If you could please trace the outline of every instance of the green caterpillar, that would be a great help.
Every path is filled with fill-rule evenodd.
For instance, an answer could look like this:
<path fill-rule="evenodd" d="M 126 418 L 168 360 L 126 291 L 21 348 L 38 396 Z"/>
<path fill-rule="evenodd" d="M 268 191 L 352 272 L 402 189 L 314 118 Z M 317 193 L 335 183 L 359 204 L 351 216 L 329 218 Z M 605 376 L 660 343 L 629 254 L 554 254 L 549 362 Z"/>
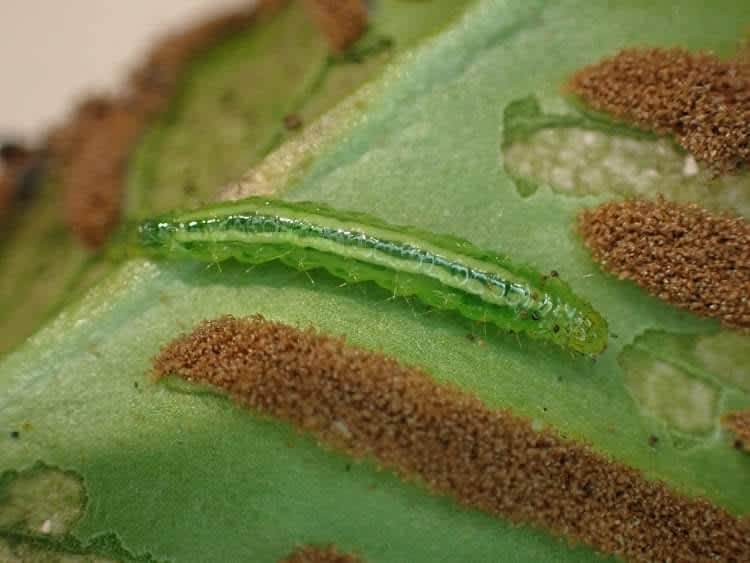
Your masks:
<path fill-rule="evenodd" d="M 256 197 L 193 211 L 178 212 L 147 220 L 137 227 L 135 251 L 143 255 L 161 257 L 182 257 L 215 262 L 231 258 L 255 265 L 276 259 L 298 270 L 322 269 L 350 283 L 371 281 L 399 296 L 414 296 L 432 307 L 457 311 L 469 319 L 493 323 L 500 327 L 548 340 L 582 353 L 595 354 L 604 350 L 607 343 L 607 323 L 588 303 L 579 297 L 557 276 L 546 276 L 527 266 L 515 264 L 505 256 L 479 249 L 466 240 L 388 224 L 365 214 L 336 210 L 318 203 L 284 202 Z"/>

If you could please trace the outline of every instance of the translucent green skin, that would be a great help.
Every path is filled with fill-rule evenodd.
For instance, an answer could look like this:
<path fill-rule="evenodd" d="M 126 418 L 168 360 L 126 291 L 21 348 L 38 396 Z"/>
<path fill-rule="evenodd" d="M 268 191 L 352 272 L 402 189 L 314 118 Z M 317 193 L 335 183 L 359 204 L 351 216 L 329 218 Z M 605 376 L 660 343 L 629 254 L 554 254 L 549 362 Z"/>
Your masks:
<path fill-rule="evenodd" d="M 438 309 L 454 310 L 472 320 L 493 323 L 502 328 L 549 340 L 575 351 L 590 354 L 602 353 L 607 343 L 607 323 L 589 304 L 573 293 L 568 285 L 555 276 L 546 276 L 525 265 L 515 264 L 505 256 L 482 250 L 462 239 L 389 224 L 364 214 L 337 210 L 312 202 L 283 202 L 257 197 L 188 212 L 176 212 L 145 221 L 136 228 L 136 253 L 158 257 L 183 257 L 214 262 L 232 258 L 255 265 L 276 259 L 300 271 L 320 268 L 349 283 L 371 281 L 398 296 L 414 296 L 424 303 Z"/>

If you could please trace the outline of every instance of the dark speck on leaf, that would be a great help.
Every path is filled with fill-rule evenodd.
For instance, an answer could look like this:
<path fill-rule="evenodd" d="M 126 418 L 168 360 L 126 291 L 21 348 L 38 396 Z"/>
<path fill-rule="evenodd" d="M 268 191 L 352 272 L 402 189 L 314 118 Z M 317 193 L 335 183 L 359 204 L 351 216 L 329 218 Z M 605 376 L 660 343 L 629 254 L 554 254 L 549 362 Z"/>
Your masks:
<path fill-rule="evenodd" d="M 220 98 L 221 104 L 228 106 L 232 105 L 236 102 L 236 97 L 235 92 L 231 90 L 226 90 L 228 91 L 223 92 Z"/>
<path fill-rule="evenodd" d="M 20 433 L 19 432 L 14 430 L 10 432 L 10 437 L 14 439 L 18 439 L 20 437 Z"/>
<path fill-rule="evenodd" d="M 395 42 L 395 41 L 392 37 L 388 36 L 384 36 L 380 38 L 379 43 L 382 48 L 390 48 L 394 46 Z"/>
<path fill-rule="evenodd" d="M 30 202 L 39 190 L 42 183 L 45 170 L 43 162 L 39 159 L 34 159 L 24 168 L 18 176 L 16 182 L 16 192 L 15 196 L 17 201 L 22 204 Z"/>
<path fill-rule="evenodd" d="M 649 446 L 653 448 L 657 445 L 659 440 L 658 437 L 652 434 L 653 435 L 650 435 L 648 440 Z"/>
<path fill-rule="evenodd" d="M 283 121 L 284 125 L 287 130 L 293 131 L 297 130 L 301 128 L 303 124 L 301 117 L 297 114 L 291 113 L 284 116 Z"/>

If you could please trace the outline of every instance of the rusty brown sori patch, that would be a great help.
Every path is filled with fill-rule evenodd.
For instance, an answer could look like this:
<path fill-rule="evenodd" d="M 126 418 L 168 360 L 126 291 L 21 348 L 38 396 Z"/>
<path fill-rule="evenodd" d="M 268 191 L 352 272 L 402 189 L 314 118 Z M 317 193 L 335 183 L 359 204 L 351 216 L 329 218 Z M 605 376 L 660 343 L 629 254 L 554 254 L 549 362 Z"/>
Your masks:
<path fill-rule="evenodd" d="M 362 563 L 363 560 L 349 553 L 343 553 L 338 550 L 332 545 L 322 546 L 309 545 L 296 548 L 292 553 L 283 559 L 279 560 L 279 563 Z"/>
<path fill-rule="evenodd" d="M 683 496 L 660 482 L 647 480 L 639 471 L 607 459 L 584 444 L 563 438 L 551 428 L 535 431 L 530 421 L 503 410 L 490 409 L 473 396 L 453 386 L 437 383 L 419 368 L 405 366 L 383 354 L 347 346 L 344 339 L 265 320 L 261 315 L 242 319 L 227 317 L 201 323 L 194 331 L 171 342 L 153 359 L 157 376 L 178 375 L 192 382 L 218 386 L 244 405 L 287 421 L 354 456 L 369 456 L 406 478 L 417 478 L 436 494 L 448 494 L 464 505 L 519 522 L 540 526 L 574 541 L 587 543 L 600 551 L 639 561 L 670 560 L 692 561 L 705 559 L 750 560 L 750 521 L 735 516 L 705 500 Z"/>
<path fill-rule="evenodd" d="M 59 167 L 62 186 L 65 196 L 65 213 L 66 221 L 76 236 L 88 246 L 95 247 L 102 245 L 119 220 L 124 186 L 127 159 L 137 139 L 151 120 L 165 109 L 175 90 L 182 72 L 193 57 L 216 41 L 251 24 L 285 4 L 287 0 L 260 0 L 255 7 L 249 6 L 202 22 L 187 30 L 168 36 L 157 44 L 146 58 L 145 62 L 132 73 L 122 94 L 92 97 L 82 102 L 72 113 L 65 124 L 52 131 L 46 140 L 53 164 Z"/>
<path fill-rule="evenodd" d="M 750 409 L 739 411 L 731 412 L 722 416 L 721 421 L 723 426 L 727 429 L 733 432 L 736 437 L 735 446 L 750 452 Z"/>
<path fill-rule="evenodd" d="M 364 0 L 305 0 L 305 5 L 308 12 L 333 50 L 338 51 L 344 50 L 356 41 L 367 28 L 367 8 Z"/>
<path fill-rule="evenodd" d="M 657 297 L 702 316 L 720 319 L 727 326 L 749 328 L 750 324 L 750 252 L 750 223 L 739 217 L 713 214 L 695 205 L 683 205 L 660 199 L 613 201 L 581 212 L 578 217 L 578 225 L 584 239 L 594 258 L 608 271 L 622 279 L 630 279 Z"/>
<path fill-rule="evenodd" d="M 594 108 L 633 122 L 646 129 L 674 135 L 678 143 L 700 160 L 706 162 L 718 173 L 733 172 L 750 164 L 750 62 L 739 58 L 726 62 L 709 53 L 688 51 L 681 48 L 630 48 L 576 72 L 570 79 L 568 85 L 570 90 Z"/>

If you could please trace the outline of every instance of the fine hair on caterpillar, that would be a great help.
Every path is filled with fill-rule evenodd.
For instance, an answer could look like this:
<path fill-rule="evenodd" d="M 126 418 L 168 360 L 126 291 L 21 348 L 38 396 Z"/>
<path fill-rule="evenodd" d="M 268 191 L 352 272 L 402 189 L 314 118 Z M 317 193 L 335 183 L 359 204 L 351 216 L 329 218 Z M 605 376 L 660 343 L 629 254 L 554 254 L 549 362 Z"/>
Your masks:
<path fill-rule="evenodd" d="M 186 212 L 179 211 L 144 221 L 136 227 L 134 252 L 147 256 L 167 258 L 187 258 L 216 263 L 232 258 L 251 265 L 279 261 L 300 271 L 322 269 L 347 283 L 373 282 L 392 293 L 394 297 L 411 296 L 436 309 L 456 311 L 468 319 L 492 323 L 503 329 L 526 333 L 531 337 L 547 340 L 577 352 L 595 354 L 602 352 L 607 345 L 607 323 L 593 308 L 557 276 L 547 276 L 504 255 L 481 249 L 460 238 L 432 233 L 411 227 L 392 225 L 369 215 L 335 209 L 315 202 L 290 202 L 255 197 Z"/>

